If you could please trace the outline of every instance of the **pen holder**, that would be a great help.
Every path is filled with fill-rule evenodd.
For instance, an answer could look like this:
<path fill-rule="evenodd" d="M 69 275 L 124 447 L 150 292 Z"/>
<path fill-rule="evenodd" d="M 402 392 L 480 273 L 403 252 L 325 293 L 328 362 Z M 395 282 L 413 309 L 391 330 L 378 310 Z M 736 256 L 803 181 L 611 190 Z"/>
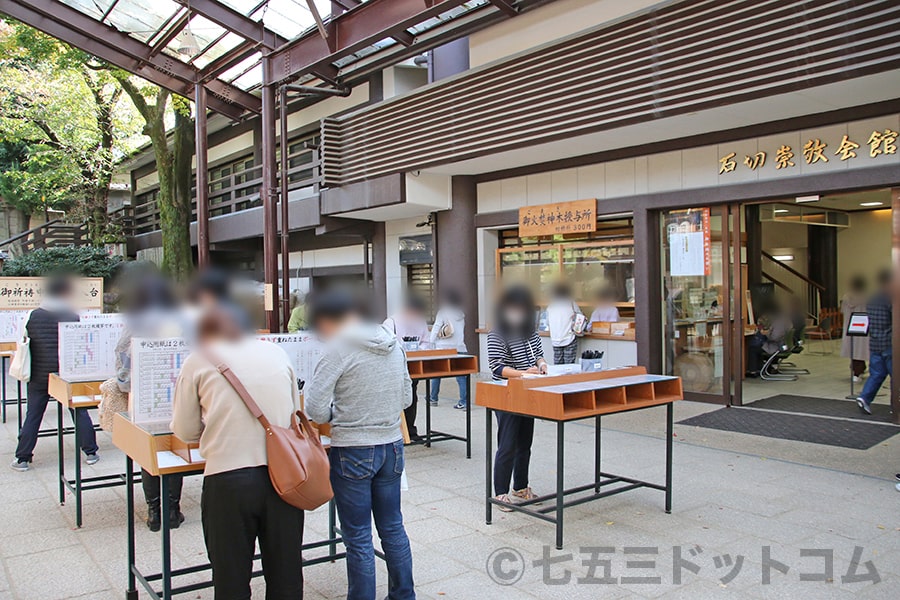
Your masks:
<path fill-rule="evenodd" d="M 602 358 L 595 359 L 580 359 L 581 367 L 581 372 L 587 372 L 598 371 L 602 370 Z"/>

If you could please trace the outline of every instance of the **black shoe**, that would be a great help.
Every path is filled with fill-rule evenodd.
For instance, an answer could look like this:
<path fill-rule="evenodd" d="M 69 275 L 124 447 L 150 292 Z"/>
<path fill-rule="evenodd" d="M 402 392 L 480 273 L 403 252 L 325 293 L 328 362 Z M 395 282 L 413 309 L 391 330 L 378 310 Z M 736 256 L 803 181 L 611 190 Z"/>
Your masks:
<path fill-rule="evenodd" d="M 900 481 L 900 473 L 899 473 L 895 475 L 896 480 L 899 481 Z"/>
<path fill-rule="evenodd" d="M 170 507 L 169 518 L 169 523 L 170 529 L 178 529 L 185 520 L 185 516 L 183 514 L 180 510 L 180 502 L 172 502 Z"/>
<path fill-rule="evenodd" d="M 148 501 L 148 516 L 146 522 L 148 529 L 153 532 L 159 532 L 161 528 L 161 512 L 159 499 Z"/>

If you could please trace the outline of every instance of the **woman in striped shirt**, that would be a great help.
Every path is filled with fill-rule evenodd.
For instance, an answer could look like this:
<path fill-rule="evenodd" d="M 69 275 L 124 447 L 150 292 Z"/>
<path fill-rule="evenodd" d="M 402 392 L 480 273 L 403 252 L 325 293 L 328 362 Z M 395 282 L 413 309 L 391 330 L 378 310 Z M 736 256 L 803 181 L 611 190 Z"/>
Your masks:
<path fill-rule="evenodd" d="M 494 327 L 488 336 L 488 352 L 489 364 L 494 380 L 498 381 L 530 374 L 542 374 L 547 372 L 547 363 L 544 359 L 541 341 L 535 329 L 536 308 L 532 295 L 526 287 L 519 286 L 506 289 L 498 303 Z M 534 418 L 496 411 L 498 430 L 497 448 L 494 465 L 494 487 L 497 500 L 510 504 L 532 499 L 536 497 L 529 485 L 529 468 L 534 431 Z M 510 489 L 511 479 L 513 483 L 512 493 Z M 511 510 L 501 506 L 501 510 Z"/>

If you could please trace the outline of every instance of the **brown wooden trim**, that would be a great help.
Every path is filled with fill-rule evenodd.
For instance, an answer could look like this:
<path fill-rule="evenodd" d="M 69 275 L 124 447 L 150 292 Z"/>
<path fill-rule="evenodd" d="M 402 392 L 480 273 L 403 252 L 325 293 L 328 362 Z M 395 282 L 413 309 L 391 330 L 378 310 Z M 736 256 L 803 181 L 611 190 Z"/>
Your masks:
<path fill-rule="evenodd" d="M 355 275 L 364 275 L 365 266 L 362 264 L 356 264 L 354 265 L 341 265 L 325 267 L 317 267 L 299 268 L 299 277 L 321 277 L 332 276 Z M 291 277 L 297 276 L 297 270 L 292 269 Z"/>
<path fill-rule="evenodd" d="M 900 425 L 900 382 L 897 375 L 900 370 L 900 325 L 900 187 L 895 187 L 892 191 L 892 220 L 893 224 L 892 239 L 892 257 L 894 277 L 893 309 L 892 313 L 893 317 L 892 334 L 893 334 L 892 345 L 894 349 L 890 392 L 891 394 L 890 401 L 892 409 L 892 421 Z"/>
<path fill-rule="evenodd" d="M 618 160 L 743 140 L 776 134 L 895 114 L 900 112 L 900 98 L 886 101 L 854 107 L 778 120 L 747 126 L 677 138 L 623 148 L 619 148 L 573 157 L 474 175 L 475 181 L 479 183 L 598 164 Z"/>

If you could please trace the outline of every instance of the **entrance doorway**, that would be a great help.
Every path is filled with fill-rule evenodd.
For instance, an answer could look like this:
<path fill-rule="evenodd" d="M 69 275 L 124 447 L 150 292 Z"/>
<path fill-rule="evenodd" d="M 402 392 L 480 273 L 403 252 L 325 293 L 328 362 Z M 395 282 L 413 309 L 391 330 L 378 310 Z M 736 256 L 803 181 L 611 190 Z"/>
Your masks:
<path fill-rule="evenodd" d="M 867 339 L 843 336 L 850 312 L 865 311 L 866 300 L 877 292 L 879 273 L 892 268 L 892 217 L 890 188 L 788 199 L 745 206 L 744 214 L 747 242 L 750 249 L 746 258 L 747 278 L 743 290 L 755 312 L 747 322 L 748 330 L 767 318 L 766 312 L 783 311 L 793 325 L 793 339 L 788 341 L 796 351 L 789 361 L 796 366 L 783 369 L 786 376 L 778 379 L 744 378 L 740 402 L 745 405 L 791 409 L 804 405 L 812 412 L 820 409 L 856 411 L 852 398 L 859 394 L 868 376 L 861 363 L 868 362 Z M 875 401 L 878 420 L 889 420 L 889 387 L 884 386 Z M 851 342 L 857 363 L 856 377 L 851 370 Z M 846 401 L 848 406 L 823 401 Z"/>

